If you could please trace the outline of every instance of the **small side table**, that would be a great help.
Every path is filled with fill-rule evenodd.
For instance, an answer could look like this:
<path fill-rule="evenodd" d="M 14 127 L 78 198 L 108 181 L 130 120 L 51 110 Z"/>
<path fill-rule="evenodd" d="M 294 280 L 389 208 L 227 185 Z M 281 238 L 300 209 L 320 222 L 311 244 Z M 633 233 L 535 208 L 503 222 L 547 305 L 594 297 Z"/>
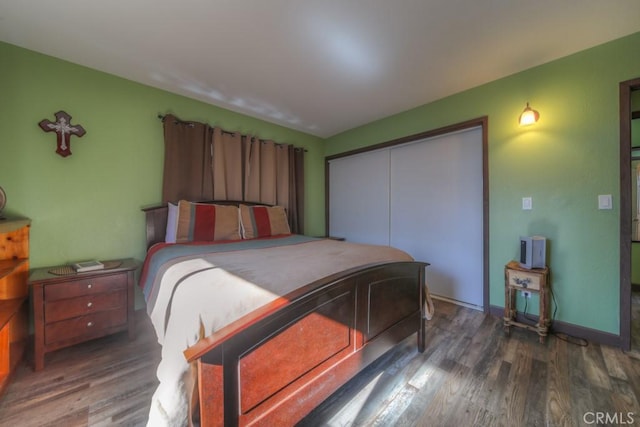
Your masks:
<path fill-rule="evenodd" d="M 540 343 L 544 343 L 545 338 L 548 334 L 549 327 L 551 322 L 549 316 L 550 291 L 549 268 L 528 269 L 521 267 L 517 261 L 511 261 L 505 267 L 505 297 L 504 328 L 506 333 L 509 334 L 511 326 L 521 327 L 538 333 L 539 337 Z M 537 325 L 530 325 L 516 321 L 516 295 L 518 291 L 526 291 L 539 294 L 539 319 Z"/>
<path fill-rule="evenodd" d="M 31 271 L 29 282 L 31 286 L 31 297 L 34 316 L 34 371 L 43 370 L 45 354 L 53 351 L 89 340 L 122 331 L 127 331 L 130 340 L 135 339 L 134 309 L 134 275 L 140 264 L 135 259 L 121 259 L 123 260 L 104 261 L 105 269 L 81 273 L 65 272 L 68 268 L 64 266 L 41 268 Z"/>

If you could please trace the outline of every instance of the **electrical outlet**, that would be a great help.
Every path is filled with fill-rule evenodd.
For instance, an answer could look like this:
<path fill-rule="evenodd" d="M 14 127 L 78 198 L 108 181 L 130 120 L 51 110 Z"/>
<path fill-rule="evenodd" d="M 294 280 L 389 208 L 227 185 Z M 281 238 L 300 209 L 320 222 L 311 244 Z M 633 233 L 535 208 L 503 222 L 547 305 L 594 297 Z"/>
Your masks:
<path fill-rule="evenodd" d="M 531 298 L 531 292 L 527 291 L 521 291 L 522 296 L 525 298 Z"/>

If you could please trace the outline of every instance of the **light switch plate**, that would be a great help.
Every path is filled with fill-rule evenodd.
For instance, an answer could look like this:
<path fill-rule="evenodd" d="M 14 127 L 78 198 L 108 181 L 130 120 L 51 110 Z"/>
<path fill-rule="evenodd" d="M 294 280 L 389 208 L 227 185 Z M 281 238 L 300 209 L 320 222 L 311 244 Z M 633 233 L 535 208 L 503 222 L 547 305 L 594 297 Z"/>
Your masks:
<path fill-rule="evenodd" d="M 612 205 L 612 197 L 609 193 L 608 195 L 598 195 L 598 208 L 602 210 L 609 210 L 613 208 Z"/>
<path fill-rule="evenodd" d="M 532 198 L 530 197 L 523 197 L 522 200 L 522 209 L 525 210 L 531 210 L 532 208 Z"/>

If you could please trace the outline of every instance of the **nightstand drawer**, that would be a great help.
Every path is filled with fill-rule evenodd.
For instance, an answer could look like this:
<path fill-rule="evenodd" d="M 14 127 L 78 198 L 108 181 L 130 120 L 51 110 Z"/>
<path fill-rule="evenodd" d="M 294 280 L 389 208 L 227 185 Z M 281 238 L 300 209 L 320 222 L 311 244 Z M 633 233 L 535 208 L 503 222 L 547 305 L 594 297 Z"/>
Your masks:
<path fill-rule="evenodd" d="M 48 345 L 62 341 L 69 340 L 80 337 L 96 337 L 108 333 L 109 329 L 127 324 L 127 307 L 123 306 L 115 309 L 78 317 L 71 319 L 53 323 L 45 326 L 45 344 Z"/>
<path fill-rule="evenodd" d="M 117 291 L 105 293 L 88 295 L 69 299 L 50 301 L 45 302 L 45 324 L 89 314 L 126 306 L 127 298 L 126 288 Z"/>
<path fill-rule="evenodd" d="M 126 289 L 127 283 L 126 274 L 114 274 L 110 275 L 106 275 L 73 280 L 67 282 L 47 285 L 44 290 L 44 298 L 47 302 L 51 301 L 107 292 L 119 289 Z"/>
<path fill-rule="evenodd" d="M 507 275 L 508 285 L 514 287 L 535 291 L 539 291 L 542 287 L 542 283 L 543 274 L 539 274 L 532 272 L 507 269 Z"/>

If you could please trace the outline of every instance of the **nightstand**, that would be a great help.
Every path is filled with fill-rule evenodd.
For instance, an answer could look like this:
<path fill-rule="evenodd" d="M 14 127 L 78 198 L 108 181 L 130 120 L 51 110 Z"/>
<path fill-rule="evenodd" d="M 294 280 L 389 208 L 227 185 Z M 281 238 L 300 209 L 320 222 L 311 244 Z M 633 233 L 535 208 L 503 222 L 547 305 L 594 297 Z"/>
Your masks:
<path fill-rule="evenodd" d="M 524 328 L 538 333 L 540 342 L 543 343 L 548 333 L 549 327 L 551 322 L 549 316 L 550 291 L 549 272 L 549 267 L 534 269 L 528 269 L 521 267 L 517 261 L 511 261 L 505 267 L 505 297 L 504 328 L 507 335 L 510 331 L 510 326 L 514 326 Z M 516 321 L 516 295 L 518 291 L 526 291 L 539 294 L 539 318 L 537 325 L 532 325 Z"/>
<path fill-rule="evenodd" d="M 44 367 L 44 358 L 47 353 L 92 339 L 127 330 L 130 340 L 135 339 L 134 307 L 134 296 L 135 272 L 139 267 L 139 262 L 132 259 L 104 261 L 105 269 L 81 273 L 70 272 L 67 266 L 41 268 L 32 270 L 29 279 L 31 287 L 31 299 L 34 316 L 34 368 L 37 372 Z"/>

